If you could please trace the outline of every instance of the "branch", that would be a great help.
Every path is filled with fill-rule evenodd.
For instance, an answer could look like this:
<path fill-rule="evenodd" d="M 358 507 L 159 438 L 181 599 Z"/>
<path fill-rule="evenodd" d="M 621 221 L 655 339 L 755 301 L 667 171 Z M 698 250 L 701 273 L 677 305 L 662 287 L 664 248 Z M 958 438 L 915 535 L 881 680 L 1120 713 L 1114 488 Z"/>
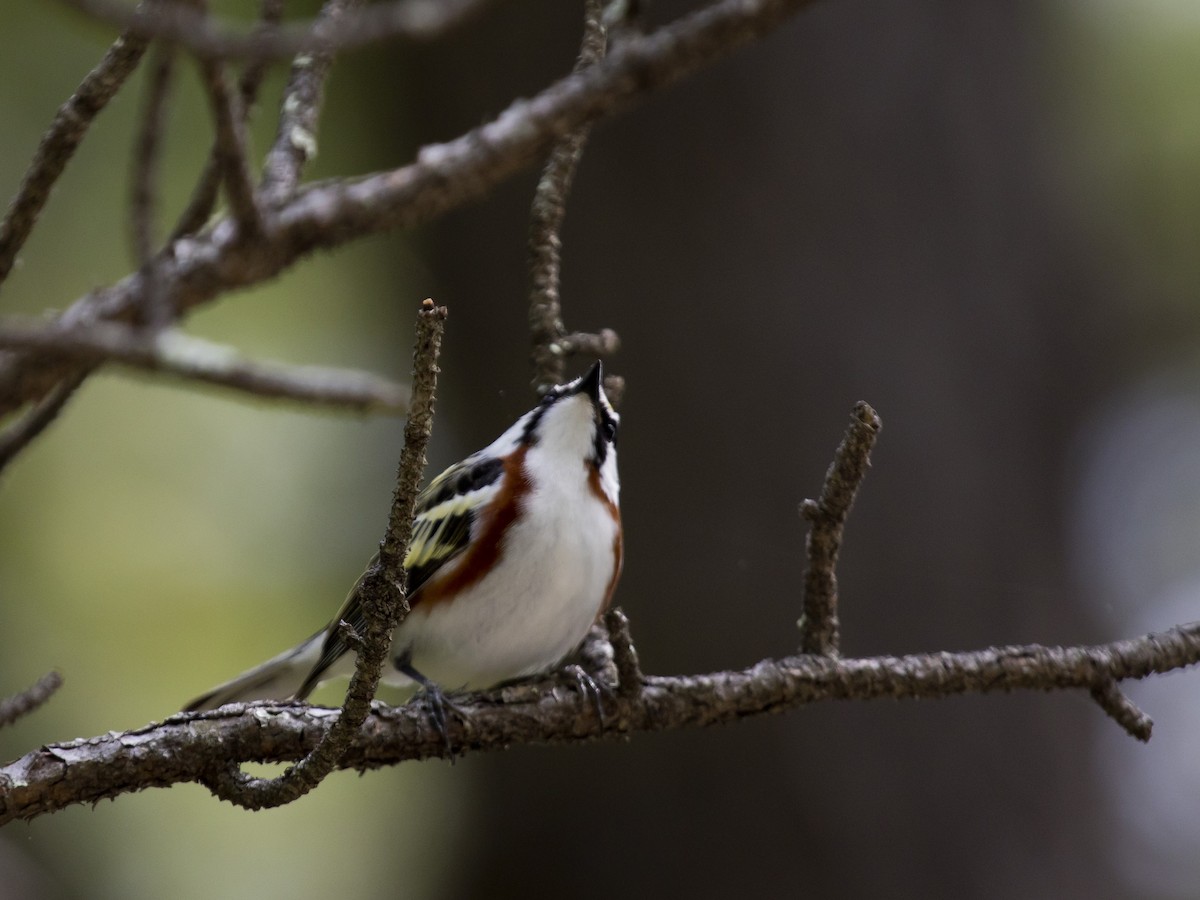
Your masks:
<path fill-rule="evenodd" d="M 142 120 L 135 144 L 131 177 L 132 187 L 130 201 L 132 243 L 135 257 L 139 266 L 147 265 L 155 254 L 155 221 L 157 209 L 157 185 L 166 103 L 174 73 L 175 63 L 175 49 L 168 44 L 157 47 L 148 72 L 148 83 L 142 110 Z"/>
<path fill-rule="evenodd" d="M 102 362 L 114 362 L 138 369 L 165 373 L 182 378 L 209 383 L 260 396 L 366 411 L 406 412 L 409 405 L 410 389 L 367 372 L 316 366 L 295 366 L 249 359 L 240 355 L 235 349 L 170 330 L 154 333 L 140 332 L 116 323 L 98 322 L 86 329 L 64 330 L 53 325 L 31 324 L 8 318 L 0 321 L 0 347 L 36 350 L 49 357 L 61 357 L 86 362 L 89 367 Z"/>
<path fill-rule="evenodd" d="M 238 240 L 261 246 L 264 231 L 263 219 L 253 185 L 249 160 L 245 116 L 242 111 L 241 96 L 229 88 L 224 66 L 215 60 L 201 60 L 200 67 L 212 108 L 216 133 L 214 155 L 238 229 Z"/>
<path fill-rule="evenodd" d="M 4 469 L 8 464 L 52 423 L 91 371 L 85 367 L 73 371 L 56 384 L 20 419 L 0 432 L 0 472 Z"/>
<path fill-rule="evenodd" d="M 153 7 L 135 6 L 115 0 L 62 0 L 92 17 L 117 25 L 145 38 L 162 38 L 189 48 L 198 56 L 213 59 L 241 58 L 259 62 L 286 59 L 302 53 L 322 53 L 352 49 L 397 38 L 424 41 L 435 39 L 463 23 L 486 5 L 487 0 L 402 0 L 370 6 L 354 16 L 332 23 L 322 16 L 313 22 L 270 26 L 249 33 L 205 16 L 185 2 L 161 3 Z"/>
<path fill-rule="evenodd" d="M 204 226 L 214 210 L 221 181 L 221 169 L 218 144 L 215 140 L 207 160 L 187 205 L 171 234 L 168 243 L 173 243 L 181 237 L 194 233 Z M 266 65 L 262 62 L 251 62 L 243 73 L 239 85 L 243 123 L 247 124 L 257 99 L 259 89 L 266 72 Z M 283 14 L 283 0 L 261 0 L 260 5 L 261 28 L 268 28 L 279 23 Z"/>
<path fill-rule="evenodd" d="M 1098 682 L 1092 686 L 1090 693 L 1092 698 L 1104 712 L 1133 737 L 1143 742 L 1148 742 L 1151 736 L 1153 720 L 1143 712 L 1127 697 L 1121 692 L 1117 684 L 1113 679 L 1101 676 Z"/>
<path fill-rule="evenodd" d="M 637 653 L 632 640 L 628 618 L 620 608 L 613 608 L 606 612 L 604 620 L 613 654 L 613 661 L 617 676 L 617 695 L 626 699 L 634 697 L 642 690 L 644 679 Z"/>
<path fill-rule="evenodd" d="M 0 728 L 13 724 L 14 722 L 45 704 L 62 685 L 62 676 L 56 671 L 52 671 L 41 677 L 34 685 L 21 692 L 0 701 Z"/>
<path fill-rule="evenodd" d="M 808 565 L 805 575 L 804 612 L 801 621 L 801 651 L 807 653 L 836 657 L 839 648 L 838 595 L 836 566 L 842 540 L 843 528 L 858 489 L 870 465 L 869 454 L 881 427 L 881 420 L 873 408 L 861 401 L 855 406 L 850 426 L 827 472 L 819 501 L 805 500 L 801 505 L 801 513 L 812 525 L 806 542 Z"/>
<path fill-rule="evenodd" d="M 454 718 L 446 724 L 456 753 L 505 749 L 516 744 L 569 744 L 626 738 L 631 733 L 705 727 L 829 700 L 925 699 L 1020 690 L 1092 689 L 1098 684 L 1169 672 L 1200 662 L 1200 622 L 1130 640 L 1085 647 L 1020 646 L 966 652 L 841 660 L 809 655 L 763 661 L 745 670 L 676 677 L 646 677 L 636 697 L 617 697 L 615 713 L 601 723 L 597 717 L 581 715 L 578 694 L 556 690 L 553 679 L 532 695 L 509 700 L 521 687 L 455 699 L 471 725 Z M 337 712 L 298 704 L 255 703 L 198 714 L 180 714 L 137 730 L 42 747 L 0 769 L 0 824 L 147 788 L 199 780 L 215 765 L 225 760 L 279 762 L 300 758 L 313 747 Z M 352 740 L 339 765 L 360 770 L 449 754 L 442 735 L 419 704 L 396 708 L 377 707 Z"/>
<path fill-rule="evenodd" d="M 529 100 L 518 101 L 496 119 L 448 143 L 426 146 L 409 166 L 355 180 L 312 185 L 266 218 L 270 253 L 239 245 L 228 222 L 219 222 L 199 239 L 177 243 L 174 257 L 162 270 L 163 289 L 179 314 L 227 290 L 265 281 L 313 250 L 335 247 L 367 234 L 420 224 L 479 197 L 547 151 L 558 137 L 586 123 L 615 114 L 643 94 L 669 85 L 774 29 L 814 0 L 721 0 L 647 35 L 631 35 L 599 63 L 564 79 Z M 44 392 L 61 374 L 60 364 L 23 355 L 0 358 L 0 416 Z M 68 327 L 100 318 L 130 318 L 149 287 L 144 277 L 135 272 L 116 284 L 83 297 L 62 318 Z"/>
<path fill-rule="evenodd" d="M 381 546 L 378 563 L 370 568 L 357 587 L 367 627 L 357 648 L 356 666 L 340 713 L 315 746 L 298 763 L 273 780 L 252 777 L 240 771 L 236 760 L 227 758 L 201 779 L 217 797 L 253 811 L 288 804 L 313 790 L 337 766 L 368 715 L 390 648 L 393 630 L 410 611 L 406 601 L 407 575 L 403 565 L 410 539 L 421 475 L 426 464 L 425 451 L 432 429 L 433 406 L 446 310 L 427 299 L 419 312 L 413 370 L 414 395 L 412 409 L 406 425 L 405 438 L 387 531 Z"/>
<path fill-rule="evenodd" d="M 0 285 L 7 278 L 23 245 L 49 197 L 51 189 L 82 140 L 93 119 L 108 103 L 138 64 L 147 47 L 147 40 L 140 36 L 125 34 L 118 38 L 95 69 L 88 74 L 75 92 L 60 108 L 41 142 L 0 227 Z"/>
<path fill-rule="evenodd" d="M 264 164 L 262 191 L 266 202 L 274 204 L 290 198 L 298 185 L 304 166 L 316 156 L 318 123 L 323 100 L 324 85 L 333 63 L 332 48 L 299 55 L 293 63 L 281 106 L 276 138 Z M 327 30 L 353 19 L 363 0 L 326 0 L 314 28 Z"/>
<path fill-rule="evenodd" d="M 540 394 L 564 380 L 565 362 L 571 349 L 562 342 L 565 332 L 560 301 L 561 261 L 561 230 L 566 210 L 566 200 L 590 130 L 590 124 L 585 124 L 566 135 L 554 146 L 537 186 L 532 204 L 529 242 L 531 291 L 529 316 L 533 348 L 532 357 L 535 372 L 533 382 L 536 391 Z M 601 0 L 586 0 L 584 30 L 581 48 L 574 70 L 578 72 L 598 63 L 607 52 L 607 33 Z"/>

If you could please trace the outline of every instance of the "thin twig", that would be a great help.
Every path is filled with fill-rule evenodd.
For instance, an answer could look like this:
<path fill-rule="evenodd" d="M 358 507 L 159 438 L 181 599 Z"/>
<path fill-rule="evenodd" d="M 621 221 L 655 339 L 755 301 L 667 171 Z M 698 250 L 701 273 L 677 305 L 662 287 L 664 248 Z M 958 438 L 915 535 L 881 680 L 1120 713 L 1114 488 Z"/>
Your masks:
<path fill-rule="evenodd" d="M 109 361 L 142 370 L 161 372 L 185 379 L 217 385 L 264 398 L 277 398 L 362 411 L 406 412 L 409 405 L 410 389 L 367 372 L 317 366 L 299 366 L 246 358 L 231 347 L 172 331 L 145 333 L 116 323 L 98 322 L 86 329 L 65 330 L 54 326 L 8 319 L 0 321 L 0 347 L 36 350 L 43 354 L 83 361 L 90 365 Z"/>
<path fill-rule="evenodd" d="M 35 684 L 21 692 L 0 700 L 0 727 L 8 726 L 46 703 L 63 684 L 62 676 L 56 671 L 52 671 L 41 677 Z"/>
<path fill-rule="evenodd" d="M 269 66 L 269 60 L 257 59 L 248 62 L 239 81 L 243 111 L 248 115 L 257 100 L 258 92 Z M 268 33 L 282 21 L 285 9 L 284 0 L 259 0 L 259 20 L 252 34 L 259 37 Z"/>
<path fill-rule="evenodd" d="M 223 64 L 210 60 L 202 60 L 200 66 L 212 107 L 216 134 L 215 143 L 215 156 L 234 218 L 237 223 L 239 240 L 260 244 L 264 235 L 264 225 L 252 179 L 249 157 L 246 123 L 240 95 L 230 89 Z"/>
<path fill-rule="evenodd" d="M 606 611 L 605 622 L 613 652 L 613 657 L 618 676 L 617 695 L 623 698 L 634 697 L 641 691 L 644 679 L 637 653 L 632 640 L 628 618 L 618 606 Z"/>
<path fill-rule="evenodd" d="M 26 448 L 58 415 L 77 389 L 91 372 L 90 368 L 79 368 L 64 376 L 63 380 L 54 386 L 23 416 L 0 432 L 0 471 L 6 468 L 18 454 Z"/>
<path fill-rule="evenodd" d="M 336 247 L 368 234 L 421 224 L 479 197 L 550 149 L 557 136 L 628 106 L 638 97 L 673 83 L 776 28 L 814 0 L 721 0 L 645 35 L 633 35 L 615 47 L 604 60 L 549 87 L 530 100 L 518 101 L 496 119 L 445 144 L 427 145 L 409 166 L 353 180 L 342 179 L 308 186 L 270 215 L 271 254 L 238 244 L 234 230 L 217 225 L 198 238 L 184 242 L 163 273 L 165 290 L 179 314 L 224 292 L 269 279 L 312 251 Z M 62 375 L 58 363 L 24 354 L 0 354 L 0 416 L 44 391 Z M 76 302 L 61 318 L 67 327 L 103 318 L 129 319 L 138 313 L 148 286 L 136 272 L 112 286 L 92 292 Z"/>
<path fill-rule="evenodd" d="M 186 206 L 168 239 L 168 243 L 173 243 L 183 237 L 196 233 L 207 223 L 215 208 L 220 189 L 221 179 L 221 167 L 215 141 Z"/>
<path fill-rule="evenodd" d="M 173 311 L 163 285 L 160 260 L 156 259 L 156 230 L 160 154 L 165 122 L 165 107 L 174 73 L 176 53 L 175 45 L 161 44 L 157 49 L 148 76 L 148 85 L 142 113 L 142 121 L 134 149 L 134 163 L 131 180 L 131 229 L 135 257 L 148 283 L 141 323 L 150 330 L 159 330 L 168 326 L 173 318 Z"/>
<path fill-rule="evenodd" d="M 534 194 L 529 235 L 530 303 L 529 317 L 531 330 L 535 391 L 542 393 L 564 380 L 565 361 L 570 351 L 561 341 L 565 334 L 560 301 L 561 263 L 561 231 L 566 209 L 566 200 L 590 130 L 590 124 L 585 124 L 563 137 L 552 149 Z M 586 0 L 583 39 L 574 71 L 578 72 L 593 65 L 604 57 L 607 47 L 602 0 Z"/>
<path fill-rule="evenodd" d="M 267 204 L 277 204 L 289 198 L 296 189 L 305 166 L 316 156 L 318 126 L 325 85 L 334 57 L 332 48 L 303 54 L 294 60 L 285 90 L 275 139 L 264 163 L 261 190 Z M 364 13 L 358 10 L 364 0 L 326 0 L 313 29 L 322 31 L 335 30 L 339 24 Z"/>
<path fill-rule="evenodd" d="M 625 739 L 632 733 L 706 727 L 832 700 L 935 699 L 970 693 L 1091 689 L 1102 674 L 1119 681 L 1165 673 L 1200 663 L 1200 621 L 1129 640 L 1081 647 L 1016 646 L 966 652 L 846 659 L 807 655 L 763 661 L 745 669 L 689 676 L 645 676 L 638 696 L 622 700 L 619 720 L 581 716 L 577 697 L 552 677 L 538 694 L 507 703 L 504 690 L 455 699 L 470 727 L 456 717 L 446 724 L 456 754 L 506 749 L 521 744 L 566 744 Z M 0 769 L 0 824 L 151 787 L 199 780 L 220 760 L 283 762 L 304 756 L 337 711 L 305 706 L 257 703 L 196 714 L 180 714 L 141 729 L 40 748 Z M 444 737 L 418 704 L 399 707 L 377 707 L 354 737 L 339 765 L 347 769 L 367 769 L 449 754 Z"/>
<path fill-rule="evenodd" d="M 806 500 L 801 504 L 801 512 L 811 525 L 806 543 L 808 564 L 805 574 L 801 648 L 802 652 L 835 657 L 839 651 L 838 593 L 836 567 L 845 521 L 853 503 L 856 492 L 870 466 L 869 453 L 881 427 L 881 419 L 868 404 L 860 401 L 855 406 L 850 425 L 829 469 L 818 501 Z"/>
<path fill-rule="evenodd" d="M 154 257 L 156 240 L 155 236 L 158 195 L 157 187 L 162 139 L 164 129 L 165 107 L 173 78 L 176 52 L 173 45 L 164 44 L 157 47 L 147 74 L 148 81 L 142 111 L 142 118 L 134 148 L 131 199 L 131 229 L 134 254 L 139 266 L 144 266 Z"/>
<path fill-rule="evenodd" d="M 99 64 L 84 79 L 77 90 L 59 109 L 49 129 L 43 137 L 0 227 L 0 285 L 7 278 L 53 187 L 85 135 L 92 121 L 118 91 L 143 56 L 147 46 L 146 38 L 125 34 L 116 40 Z"/>
<path fill-rule="evenodd" d="M 220 188 L 221 172 L 218 147 L 215 141 L 186 206 L 170 236 L 169 242 L 173 242 L 184 236 L 192 234 L 201 229 L 212 215 Z M 258 92 L 267 69 L 267 61 L 252 61 L 247 66 L 239 82 L 242 104 L 243 120 L 248 123 L 258 96 Z M 278 24 L 282 17 L 284 9 L 283 0 L 262 0 L 260 7 L 261 30 Z"/>
<path fill-rule="evenodd" d="M 215 59 L 283 60 L 299 54 L 343 51 L 398 38 L 420 41 L 434 40 L 463 23 L 486 6 L 489 0 L 402 0 L 372 5 L 346 20 L 330 25 L 321 17 L 311 23 L 296 23 L 251 31 L 205 17 L 184 2 L 164 3 L 148 8 L 132 6 L 119 0 L 62 0 L 68 4 L 97 19 L 127 28 L 135 34 L 169 40 L 187 47 L 199 56 Z"/>
<path fill-rule="evenodd" d="M 1090 695 L 1105 713 L 1137 740 L 1148 742 L 1152 735 L 1153 720 L 1133 703 L 1120 689 L 1117 683 L 1113 678 L 1105 676 L 1091 688 Z"/>
<path fill-rule="evenodd" d="M 357 650 L 356 667 L 340 714 L 311 752 L 277 779 L 263 779 L 247 776 L 232 762 L 201 778 L 217 797 L 251 810 L 282 806 L 310 792 L 337 766 L 368 715 L 390 647 L 392 632 L 409 611 L 406 600 L 407 576 L 402 563 L 407 552 L 420 480 L 425 464 L 425 448 L 431 434 L 434 398 L 446 310 L 426 300 L 419 314 L 413 370 L 414 393 L 387 531 L 381 546 L 379 561 L 361 580 L 358 591 L 367 627 Z"/>

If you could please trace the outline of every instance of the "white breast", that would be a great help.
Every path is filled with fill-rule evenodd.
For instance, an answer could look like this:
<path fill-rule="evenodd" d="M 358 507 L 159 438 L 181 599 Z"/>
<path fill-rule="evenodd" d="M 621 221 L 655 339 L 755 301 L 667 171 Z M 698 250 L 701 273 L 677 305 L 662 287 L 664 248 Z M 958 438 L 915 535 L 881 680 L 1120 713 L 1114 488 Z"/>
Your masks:
<path fill-rule="evenodd" d="M 538 474 L 524 498 L 523 515 L 508 529 L 496 568 L 451 601 L 416 608 L 399 627 L 393 647 L 394 656 L 410 647 L 412 667 L 445 689 L 482 688 L 548 668 L 574 649 L 582 640 L 598 614 L 613 577 L 617 525 L 606 505 L 593 495 L 588 483 L 588 464 L 575 460 L 556 462 L 560 457 L 536 446 L 528 450 L 527 471 Z M 392 670 L 387 680 L 393 684 L 407 681 Z"/>

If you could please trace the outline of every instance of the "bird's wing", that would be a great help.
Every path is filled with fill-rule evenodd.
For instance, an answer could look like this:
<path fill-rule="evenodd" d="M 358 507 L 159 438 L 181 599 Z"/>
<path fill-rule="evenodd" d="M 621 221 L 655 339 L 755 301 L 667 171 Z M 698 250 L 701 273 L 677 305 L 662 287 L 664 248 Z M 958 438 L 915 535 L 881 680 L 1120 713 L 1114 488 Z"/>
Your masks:
<path fill-rule="evenodd" d="M 499 492 L 504 463 L 499 457 L 470 457 L 445 470 L 422 491 L 417 500 L 412 535 L 404 564 L 408 575 L 408 600 L 411 608 L 419 604 L 421 587 L 438 569 L 463 552 L 470 542 L 472 527 L 480 512 Z M 340 622 L 346 622 L 360 634 L 365 633 L 366 622 L 359 594 L 364 579 L 380 561 L 376 551 L 327 629 L 321 656 L 295 697 L 302 699 L 314 690 L 330 667 L 351 648 L 341 634 Z"/>

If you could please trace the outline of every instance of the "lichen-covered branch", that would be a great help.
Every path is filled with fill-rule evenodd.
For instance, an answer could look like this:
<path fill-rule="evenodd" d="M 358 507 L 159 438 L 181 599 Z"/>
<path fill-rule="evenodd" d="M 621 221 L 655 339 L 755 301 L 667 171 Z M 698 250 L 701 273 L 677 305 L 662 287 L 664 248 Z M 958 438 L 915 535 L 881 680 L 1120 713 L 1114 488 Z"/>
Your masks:
<path fill-rule="evenodd" d="M 158 285 L 177 315 L 226 291 L 268 280 L 316 249 L 336 247 L 368 234 L 420 224 L 475 199 L 547 152 L 559 136 L 588 123 L 614 114 L 648 92 L 664 88 L 777 27 L 813 0 L 720 0 L 648 34 L 629 36 L 597 64 L 568 76 L 529 100 L 518 101 L 494 120 L 447 143 L 426 146 L 409 166 L 353 180 L 339 180 L 311 185 L 275 209 L 264 211 L 264 238 L 260 244 L 246 245 L 229 220 L 222 220 L 199 237 L 175 243 L 173 257 L 158 269 Z M 0 416 L 44 393 L 63 373 L 62 363 L 22 353 L 0 355 Z M 118 283 L 80 298 L 61 318 L 67 328 L 102 318 L 129 319 L 140 309 L 152 285 L 142 273 L 133 273 Z"/>
<path fill-rule="evenodd" d="M 316 155 L 318 124 L 323 102 L 324 89 L 334 58 L 333 48 L 301 54 L 294 60 L 280 109 L 276 138 L 265 160 L 261 188 L 265 202 L 276 205 L 292 196 L 299 182 L 304 168 Z M 316 26 L 329 29 L 354 16 L 362 5 L 362 0 L 325 0 Z"/>
<path fill-rule="evenodd" d="M 604 721 L 589 713 L 590 707 L 576 692 L 555 690 L 553 681 L 536 690 L 524 685 L 455 700 L 466 716 L 447 723 L 455 754 L 506 749 L 519 744 L 564 744 L 624 738 L 633 733 L 710 726 L 829 700 L 932 699 L 971 693 L 1093 689 L 1099 684 L 1174 671 L 1200 662 L 1200 622 L 1129 640 L 1082 647 L 1014 646 L 963 652 L 842 660 L 810 655 L 765 660 L 747 669 L 690 676 L 644 677 L 640 692 L 607 701 Z M 279 762 L 300 758 L 316 744 L 338 712 L 299 704 L 256 703 L 197 714 L 180 714 L 137 730 L 42 747 L 0 768 L 0 824 L 147 788 L 199 780 L 216 765 L 229 760 Z M 355 735 L 340 763 L 343 768 L 365 769 L 449 754 L 443 738 L 419 704 L 375 709 Z"/>

